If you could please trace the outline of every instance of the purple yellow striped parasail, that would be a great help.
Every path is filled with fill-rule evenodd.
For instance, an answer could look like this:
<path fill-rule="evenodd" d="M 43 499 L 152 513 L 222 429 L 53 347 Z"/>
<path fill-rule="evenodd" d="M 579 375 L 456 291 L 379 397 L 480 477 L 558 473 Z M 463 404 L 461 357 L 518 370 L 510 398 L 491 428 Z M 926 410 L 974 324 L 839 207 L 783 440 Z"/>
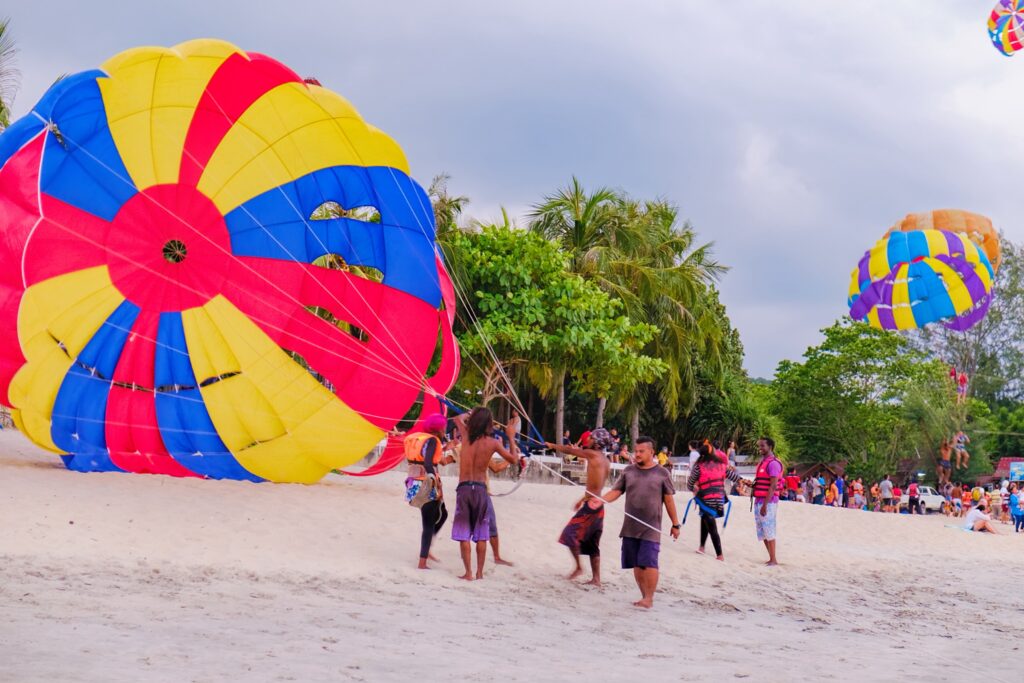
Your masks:
<path fill-rule="evenodd" d="M 881 329 L 900 330 L 920 328 L 932 323 L 941 322 L 949 329 L 966 330 L 978 323 L 985 315 L 991 302 L 994 271 L 986 253 L 973 242 L 953 232 L 936 230 L 920 230 L 905 232 L 894 232 L 883 237 L 864 255 L 851 275 L 848 303 L 851 317 Z"/>

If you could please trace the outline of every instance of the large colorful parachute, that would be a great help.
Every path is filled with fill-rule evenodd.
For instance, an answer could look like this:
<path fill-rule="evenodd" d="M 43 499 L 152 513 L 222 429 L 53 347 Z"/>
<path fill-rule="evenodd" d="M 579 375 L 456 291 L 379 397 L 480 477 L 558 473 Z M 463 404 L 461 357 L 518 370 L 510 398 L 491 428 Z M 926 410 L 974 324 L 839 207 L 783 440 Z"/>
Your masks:
<path fill-rule="evenodd" d="M 990 304 L 994 271 L 985 252 L 970 240 L 950 231 L 930 230 L 890 232 L 867 251 L 851 275 L 848 300 L 851 318 L 868 321 L 873 326 L 890 330 L 902 330 L 918 328 L 941 320 L 949 329 L 966 330 L 978 323 L 984 316 Z"/>
<path fill-rule="evenodd" d="M 57 81 L 29 114 L 0 135 L 0 324 L 9 333 L 0 345 L 0 397 L 28 438 L 62 455 L 68 468 L 84 471 L 124 471 L 234 479 L 310 482 L 362 458 L 415 406 L 422 404 L 422 416 L 434 411 L 458 374 L 458 354 L 452 331 L 455 301 L 450 281 L 435 248 L 432 207 L 396 142 L 367 124 L 346 100 L 271 59 L 216 40 L 196 40 L 169 49 L 148 47 L 122 52 L 97 69 Z M 388 469 L 402 457 L 401 444 L 392 440 L 374 471 Z M 347 269 L 320 267 L 325 257 Z M 324 212 L 324 206 L 365 212 Z"/>
<path fill-rule="evenodd" d="M 999 0 L 991 12 L 988 22 L 988 28 L 989 36 L 994 46 L 1005 56 L 1012 56 L 1024 46 L 1024 0 Z"/>

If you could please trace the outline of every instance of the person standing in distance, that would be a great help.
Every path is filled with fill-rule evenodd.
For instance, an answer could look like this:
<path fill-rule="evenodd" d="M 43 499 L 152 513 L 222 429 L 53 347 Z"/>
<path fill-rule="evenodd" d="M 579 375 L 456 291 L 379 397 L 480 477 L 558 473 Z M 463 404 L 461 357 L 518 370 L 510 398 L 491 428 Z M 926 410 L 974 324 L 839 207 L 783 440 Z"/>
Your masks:
<path fill-rule="evenodd" d="M 775 442 L 770 438 L 762 437 L 757 444 L 762 459 L 757 468 L 754 486 L 754 508 L 756 532 L 758 540 L 763 541 L 770 557 L 765 564 L 770 567 L 778 564 L 776 553 L 776 518 L 778 499 L 778 484 L 783 472 L 783 465 L 774 453 Z"/>
<path fill-rule="evenodd" d="M 658 466 L 655 460 L 655 443 L 651 437 L 642 436 L 637 439 L 635 457 L 636 463 L 625 468 L 622 474 L 613 486 L 603 497 L 606 503 L 612 503 L 625 493 L 625 517 L 620 535 L 622 542 L 621 556 L 623 569 L 633 569 L 635 580 L 641 592 L 641 599 L 633 604 L 642 608 L 651 609 L 659 577 L 658 555 L 660 551 L 662 508 L 666 510 L 672 523 L 671 535 L 674 540 L 679 537 L 681 526 L 679 522 L 674 497 L 674 489 L 669 471 L 665 468 Z"/>

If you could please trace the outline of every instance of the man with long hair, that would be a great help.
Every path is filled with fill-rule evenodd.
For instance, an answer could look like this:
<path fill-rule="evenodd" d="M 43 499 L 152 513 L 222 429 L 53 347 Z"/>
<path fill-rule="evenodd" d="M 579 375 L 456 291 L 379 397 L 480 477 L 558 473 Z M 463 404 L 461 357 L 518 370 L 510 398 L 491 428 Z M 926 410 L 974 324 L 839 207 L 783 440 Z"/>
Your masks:
<path fill-rule="evenodd" d="M 520 422 L 518 415 L 514 413 L 506 428 L 509 449 L 498 439 L 493 436 L 494 423 L 491 411 L 483 406 L 472 409 L 471 413 L 458 415 L 454 421 L 460 433 L 463 444 L 459 460 L 459 483 L 456 489 L 456 506 L 452 527 L 452 538 L 459 542 L 465 572 L 460 578 L 473 581 L 474 575 L 471 569 L 471 542 L 476 544 L 477 565 L 475 579 L 482 579 L 487 547 L 490 535 L 489 497 L 485 483 L 486 475 L 492 456 L 496 453 L 511 464 L 518 462 L 518 450 L 516 438 Z"/>

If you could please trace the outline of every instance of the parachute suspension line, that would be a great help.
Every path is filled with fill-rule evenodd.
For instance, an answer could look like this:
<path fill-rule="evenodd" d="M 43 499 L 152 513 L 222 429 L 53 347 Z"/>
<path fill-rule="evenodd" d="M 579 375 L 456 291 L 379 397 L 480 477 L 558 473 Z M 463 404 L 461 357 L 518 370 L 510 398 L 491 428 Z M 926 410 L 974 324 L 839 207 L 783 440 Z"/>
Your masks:
<path fill-rule="evenodd" d="M 470 301 L 456 275 L 452 272 L 451 276 L 454 291 L 462 303 L 477 332 L 497 370 L 506 383 L 509 396 L 505 397 L 512 407 L 516 408 L 525 421 L 536 430 L 524 406 L 518 396 L 513 383 L 492 345 L 483 331 L 482 326 L 475 314 Z M 394 176 L 394 170 L 389 167 L 389 171 L 395 179 L 395 183 L 402 195 L 409 209 L 410 214 L 414 216 L 421 231 L 434 245 L 434 250 L 443 262 L 443 257 L 435 240 L 430 240 L 425 228 L 419 220 L 419 215 L 415 210 L 405 191 Z"/>
<path fill-rule="evenodd" d="M 145 264 L 137 261 L 122 253 L 101 244 L 63 223 L 47 217 L 46 220 L 69 234 L 95 246 L 113 253 L 130 261 L 141 269 L 157 277 L 177 285 L 194 293 L 201 294 L 198 290 L 180 283 L 164 273 L 156 271 Z M 418 384 L 408 382 L 404 377 L 399 375 L 395 376 L 389 375 L 377 368 L 365 365 L 368 370 L 403 383 L 410 388 L 420 388 Z M 311 341 L 310 345 L 342 360 L 353 362 L 360 362 L 350 358 L 333 349 L 329 349 Z M 250 319 L 268 328 L 281 332 L 286 332 L 283 328 L 255 316 L 249 316 Z M 149 338 L 144 335 L 136 335 L 161 347 L 170 349 L 180 354 L 187 355 L 177 349 L 172 348 L 154 338 Z M 276 347 L 275 345 L 258 356 L 257 360 L 261 360 Z M 104 321 L 104 324 L 123 330 L 125 329 Z M 258 350 L 249 346 L 254 351 Z"/>
<path fill-rule="evenodd" d="M 305 305 L 271 280 L 219 245 L 157 200 L 149 198 L 155 205 L 182 224 L 192 229 L 225 255 L 279 292 L 286 298 L 302 309 Z M 116 254 L 149 272 L 195 293 L 202 293 L 190 288 L 167 276 L 156 272 L 125 254 L 89 239 L 65 225 L 51 219 L 46 218 L 51 222 L 73 235 L 102 249 Z M 125 178 L 71 138 L 66 138 L 73 144 L 113 176 L 128 185 L 134 187 L 131 181 Z M 341 355 L 332 349 L 328 349 L 315 343 L 310 344 L 316 348 L 346 361 L 359 362 Z M 283 333 L 288 331 L 253 316 L 247 316 L 252 320 Z M 386 364 L 385 368 L 393 373 L 390 377 L 394 379 L 406 379 L 396 372 L 394 367 Z M 314 332 L 318 331 L 308 320 L 299 319 L 307 329 Z M 268 304 L 270 309 L 283 314 L 287 312 Z M 422 388 L 418 381 L 406 385 Z M 375 370 L 367 365 L 367 369 Z"/>

